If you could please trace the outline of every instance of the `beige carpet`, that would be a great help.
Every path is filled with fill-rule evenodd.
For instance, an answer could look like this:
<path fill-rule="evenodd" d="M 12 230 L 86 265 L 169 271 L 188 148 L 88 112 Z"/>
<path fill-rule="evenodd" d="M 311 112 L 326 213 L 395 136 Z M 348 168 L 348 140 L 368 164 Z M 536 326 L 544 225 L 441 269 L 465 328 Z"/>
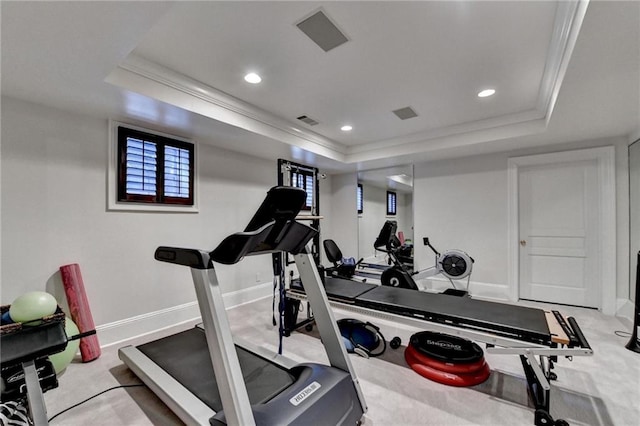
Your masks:
<path fill-rule="evenodd" d="M 369 408 L 365 424 L 382 425 L 474 425 L 478 424 L 533 425 L 533 410 L 529 404 L 524 376 L 518 356 L 485 354 L 492 371 L 490 378 L 483 384 L 468 388 L 453 388 L 426 380 L 405 365 L 401 348 L 397 350 L 388 349 L 384 357 L 368 359 L 350 355 Z M 595 351 L 595 356 L 559 360 L 555 369 L 559 379 L 552 383 L 551 414 L 557 418 L 563 418 L 573 425 L 640 425 L 640 355 L 623 348 L 628 339 L 614 335 L 615 330 L 629 330 L 618 319 L 606 316 L 594 310 L 563 307 L 555 308 L 576 318 Z M 181 423 L 154 394 L 144 386 L 107 392 L 61 415 L 52 421 L 51 425 L 172 425 Z M 49 417 L 68 407 L 109 387 L 140 382 L 117 358 L 117 347 L 108 347 L 97 361 L 85 364 L 75 360 L 60 378 L 60 387 L 45 394 Z M 271 326 L 271 300 L 265 299 L 229 310 L 233 333 L 275 352 L 278 342 L 277 329 Z M 284 354 L 296 361 L 326 361 L 320 340 L 307 333 L 295 333 L 284 341 Z M 415 330 L 401 327 L 387 321 L 368 319 L 379 325 L 388 340 L 397 334 L 405 343 Z M 172 330 L 136 339 L 130 343 L 141 343 L 177 331 Z M 336 310 L 336 317 L 355 317 L 352 313 Z M 319 419 L 309 419 L 309 425 L 323 424 Z M 528 306 L 543 306 L 527 302 Z"/>

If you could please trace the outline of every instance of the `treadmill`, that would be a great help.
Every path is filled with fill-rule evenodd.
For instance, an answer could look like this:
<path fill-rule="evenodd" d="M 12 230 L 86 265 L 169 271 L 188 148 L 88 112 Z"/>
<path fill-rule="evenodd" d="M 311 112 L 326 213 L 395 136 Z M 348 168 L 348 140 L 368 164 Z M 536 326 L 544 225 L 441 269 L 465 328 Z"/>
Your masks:
<path fill-rule="evenodd" d="M 304 190 L 292 187 L 273 187 L 245 230 L 227 237 L 211 252 L 193 249 L 159 247 L 154 254 L 156 260 L 190 267 L 203 322 L 202 326 L 135 347 L 127 346 L 119 349 L 119 357 L 159 398 L 187 424 L 235 425 L 276 424 L 359 424 L 367 408 L 353 368 L 348 357 L 311 254 L 305 248 L 318 231 L 294 220 L 307 196 Z M 244 256 L 284 251 L 293 254 L 300 274 L 306 284 L 305 288 L 330 365 L 311 363 L 296 364 L 288 359 L 232 337 L 213 262 L 236 265 Z"/>

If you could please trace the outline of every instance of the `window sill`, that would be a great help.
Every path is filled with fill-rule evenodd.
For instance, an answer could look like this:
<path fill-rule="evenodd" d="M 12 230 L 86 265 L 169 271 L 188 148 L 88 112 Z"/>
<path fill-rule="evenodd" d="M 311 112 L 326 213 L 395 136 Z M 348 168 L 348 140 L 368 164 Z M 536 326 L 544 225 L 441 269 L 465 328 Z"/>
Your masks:
<path fill-rule="evenodd" d="M 135 212 L 160 212 L 183 213 L 198 213 L 199 211 L 198 206 L 165 205 L 161 204 L 136 203 L 128 202 L 124 203 L 112 202 L 110 201 L 106 211 Z"/>

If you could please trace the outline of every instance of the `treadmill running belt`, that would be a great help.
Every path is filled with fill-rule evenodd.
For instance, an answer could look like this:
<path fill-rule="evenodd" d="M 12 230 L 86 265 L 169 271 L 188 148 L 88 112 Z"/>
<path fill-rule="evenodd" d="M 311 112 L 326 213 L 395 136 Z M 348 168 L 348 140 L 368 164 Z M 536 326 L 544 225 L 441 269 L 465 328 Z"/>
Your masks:
<path fill-rule="evenodd" d="M 171 336 L 138 346 L 138 349 L 163 369 L 186 388 L 216 412 L 222 411 L 222 406 L 211 362 L 204 331 L 198 328 L 194 328 Z M 267 401 L 294 382 L 293 376 L 286 370 L 254 354 L 236 346 L 237 352 L 248 393 L 250 402 L 254 404 Z"/>
<path fill-rule="evenodd" d="M 463 297 L 422 292 L 409 289 L 381 286 L 356 297 L 356 305 L 372 309 L 436 322 L 452 324 L 463 327 L 486 331 L 530 341 L 550 344 L 551 336 L 543 310 L 495 302 L 485 301 Z"/>

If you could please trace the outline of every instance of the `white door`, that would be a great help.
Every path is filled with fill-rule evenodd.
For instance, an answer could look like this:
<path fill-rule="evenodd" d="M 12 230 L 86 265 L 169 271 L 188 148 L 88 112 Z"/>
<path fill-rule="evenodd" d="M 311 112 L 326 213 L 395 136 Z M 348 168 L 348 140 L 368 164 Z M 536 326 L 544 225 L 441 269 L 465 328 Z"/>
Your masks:
<path fill-rule="evenodd" d="M 600 245 L 598 231 L 599 227 L 598 172 L 596 159 L 525 167 L 519 167 L 519 207 L 520 271 L 519 284 L 520 298 L 532 300 L 597 308 L 601 307 L 600 271 L 598 253 Z"/>

